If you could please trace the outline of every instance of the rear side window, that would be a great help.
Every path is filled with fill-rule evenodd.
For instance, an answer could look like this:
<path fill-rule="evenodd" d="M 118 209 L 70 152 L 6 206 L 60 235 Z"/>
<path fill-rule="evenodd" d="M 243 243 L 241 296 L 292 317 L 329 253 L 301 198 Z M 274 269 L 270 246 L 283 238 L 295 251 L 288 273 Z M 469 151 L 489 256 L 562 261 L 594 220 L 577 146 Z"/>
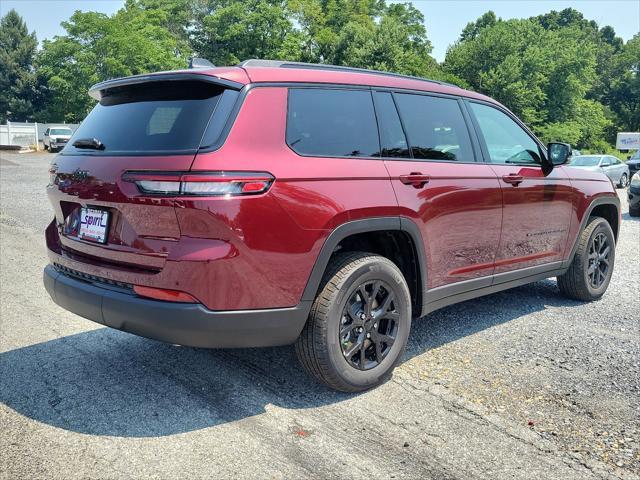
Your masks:
<path fill-rule="evenodd" d="M 382 156 L 390 158 L 409 158 L 410 154 L 409 149 L 403 129 L 391 93 L 385 92 L 375 92 L 374 97 L 377 117 L 379 125 L 380 139 Z"/>
<path fill-rule="evenodd" d="M 297 154 L 309 156 L 351 157 L 362 157 L 379 156 L 379 141 L 372 99 L 370 91 L 306 88 L 306 89 L 289 89 L 286 142 Z"/>
<path fill-rule="evenodd" d="M 219 87 L 204 82 L 192 81 L 156 82 L 115 88 L 107 92 L 82 123 L 65 149 L 65 153 L 96 153 L 104 155 L 124 153 L 190 153 L 196 151 L 223 90 Z M 93 150 L 81 149 L 71 146 L 76 140 L 93 138 L 99 140 L 104 146 L 104 150 Z"/>
<path fill-rule="evenodd" d="M 411 94 L 394 94 L 407 135 L 411 150 L 414 159 L 460 161 L 473 162 L 474 158 L 469 135 L 463 115 L 457 100 L 439 97 Z"/>

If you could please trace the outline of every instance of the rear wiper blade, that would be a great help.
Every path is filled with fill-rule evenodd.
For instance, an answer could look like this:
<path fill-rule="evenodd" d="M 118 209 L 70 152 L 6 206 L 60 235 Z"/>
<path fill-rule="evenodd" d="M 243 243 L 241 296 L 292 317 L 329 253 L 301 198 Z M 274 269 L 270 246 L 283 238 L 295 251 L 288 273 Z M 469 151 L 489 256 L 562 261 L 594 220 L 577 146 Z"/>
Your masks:
<path fill-rule="evenodd" d="M 74 142 L 73 146 L 80 149 L 86 149 L 105 150 L 105 145 L 101 141 L 95 138 L 82 138 L 84 139 L 79 139 Z"/>

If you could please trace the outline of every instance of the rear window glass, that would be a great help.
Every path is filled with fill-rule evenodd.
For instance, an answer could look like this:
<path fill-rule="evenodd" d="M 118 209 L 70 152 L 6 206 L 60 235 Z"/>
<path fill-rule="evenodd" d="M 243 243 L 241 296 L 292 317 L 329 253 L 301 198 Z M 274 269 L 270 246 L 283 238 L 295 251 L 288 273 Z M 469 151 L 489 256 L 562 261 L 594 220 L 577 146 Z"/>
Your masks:
<path fill-rule="evenodd" d="M 400 158 L 410 158 L 410 154 L 406 139 L 391 93 L 385 92 L 375 92 L 374 98 L 379 125 L 380 139 L 383 157 Z"/>
<path fill-rule="evenodd" d="M 204 82 L 192 81 L 159 82 L 122 87 L 108 91 L 78 128 L 64 151 L 95 153 L 101 154 L 154 152 L 163 153 L 185 153 L 194 151 L 199 147 L 204 131 L 215 108 L 222 91 L 219 87 Z M 77 139 L 98 139 L 104 146 L 104 150 L 80 149 L 72 146 Z"/>
<path fill-rule="evenodd" d="M 376 121 L 370 91 L 308 88 L 309 89 L 290 89 L 289 94 L 286 138 L 289 146 L 296 152 L 302 155 L 340 157 L 378 156 L 380 151 Z"/>
<path fill-rule="evenodd" d="M 461 111 L 457 101 L 452 99 L 430 96 L 410 94 L 394 94 L 402 120 L 406 130 L 412 153 L 413 159 L 460 161 L 475 161 L 468 131 Z"/>

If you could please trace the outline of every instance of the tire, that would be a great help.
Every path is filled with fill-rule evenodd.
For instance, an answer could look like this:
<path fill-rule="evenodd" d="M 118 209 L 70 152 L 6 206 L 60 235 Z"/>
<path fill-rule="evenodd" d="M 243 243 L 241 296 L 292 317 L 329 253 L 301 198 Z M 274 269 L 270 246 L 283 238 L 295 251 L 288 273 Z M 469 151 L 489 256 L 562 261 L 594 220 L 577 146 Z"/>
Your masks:
<path fill-rule="evenodd" d="M 628 177 L 626 173 L 623 173 L 620 178 L 619 184 L 617 185 L 621 188 L 625 188 L 627 186 L 628 182 Z"/>
<path fill-rule="evenodd" d="M 578 245 L 572 262 L 566 273 L 557 277 L 560 292 L 565 296 L 572 299 L 583 301 L 594 301 L 602 297 L 608 287 L 614 267 L 615 259 L 615 241 L 612 229 L 607 221 L 600 217 L 591 217 L 578 239 Z M 605 262 L 604 252 L 609 252 Z M 602 243 L 604 238 L 607 243 Z M 602 271 L 606 266 L 606 272 Z M 600 252 L 596 256 L 595 252 Z M 596 276 L 598 281 L 594 281 Z"/>
<path fill-rule="evenodd" d="M 630 207 L 629 211 L 629 215 L 632 217 L 640 217 L 640 208 L 636 209 L 631 209 Z"/>
<path fill-rule="evenodd" d="M 45 151 L 49 150 L 49 148 L 45 143 L 44 148 Z"/>
<path fill-rule="evenodd" d="M 406 280 L 396 265 L 387 258 L 364 252 L 349 252 L 335 255 L 329 263 L 306 324 L 295 345 L 295 349 L 300 362 L 307 372 L 321 382 L 333 389 L 345 392 L 358 392 L 372 388 L 387 380 L 402 357 L 411 326 L 411 299 Z M 373 298 L 371 302 L 362 301 L 365 298 Z"/>

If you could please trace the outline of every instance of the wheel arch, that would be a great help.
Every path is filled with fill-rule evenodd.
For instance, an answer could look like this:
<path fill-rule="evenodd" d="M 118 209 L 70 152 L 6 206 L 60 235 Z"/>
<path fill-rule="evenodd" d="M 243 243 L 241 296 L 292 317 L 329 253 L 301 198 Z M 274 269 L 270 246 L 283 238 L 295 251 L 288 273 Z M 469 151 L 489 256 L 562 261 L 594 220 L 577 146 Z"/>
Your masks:
<path fill-rule="evenodd" d="M 338 226 L 329 234 L 322 247 L 313 267 L 302 296 L 301 301 L 311 302 L 315 299 L 323 277 L 332 255 L 341 250 L 341 246 L 358 241 L 365 242 L 367 237 L 382 235 L 386 233 L 405 235 L 410 242 L 413 251 L 399 252 L 400 256 L 407 256 L 412 259 L 407 264 L 399 265 L 396 259 L 385 256 L 396 263 L 403 273 L 407 277 L 407 268 L 411 268 L 411 263 L 415 264 L 415 279 L 407 278 L 412 297 L 412 308 L 413 316 L 421 316 L 423 311 L 424 289 L 426 282 L 426 262 L 422 238 L 419 228 L 410 218 L 395 217 L 380 217 L 349 221 Z M 382 253 L 374 248 L 372 253 Z"/>
<path fill-rule="evenodd" d="M 618 197 L 608 196 L 595 198 L 586 210 L 581 221 L 580 228 L 573 242 L 572 248 L 569 255 L 562 266 L 568 268 L 571 264 L 575 255 L 581 233 L 582 233 L 587 225 L 590 218 L 594 216 L 604 218 L 609 224 L 613 232 L 615 241 L 617 242 L 620 228 L 620 201 Z"/>

